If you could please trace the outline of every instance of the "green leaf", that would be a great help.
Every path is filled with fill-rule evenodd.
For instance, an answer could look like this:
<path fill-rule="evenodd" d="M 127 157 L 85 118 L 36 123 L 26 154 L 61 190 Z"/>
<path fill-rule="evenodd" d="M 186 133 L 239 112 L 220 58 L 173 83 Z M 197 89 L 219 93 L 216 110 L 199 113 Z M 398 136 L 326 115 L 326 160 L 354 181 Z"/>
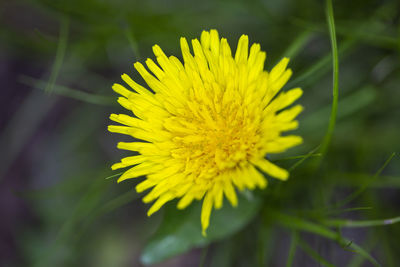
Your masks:
<path fill-rule="evenodd" d="M 201 211 L 201 202 L 197 202 L 193 204 L 188 208 L 184 210 L 178 210 L 174 205 L 170 204 L 165 207 L 164 218 L 158 230 L 149 241 L 142 254 L 141 259 L 142 263 L 147 264 L 153 264 L 164 260 L 171 257 L 185 252 L 195 247 L 205 246 L 213 241 L 222 239 L 237 232 L 250 222 L 257 213 L 261 203 L 260 199 L 251 195 L 239 196 L 239 204 L 235 209 L 226 202 L 224 207 L 220 210 L 213 210 L 210 221 L 210 226 L 207 230 L 207 236 L 206 238 L 201 235 L 200 215 Z"/>

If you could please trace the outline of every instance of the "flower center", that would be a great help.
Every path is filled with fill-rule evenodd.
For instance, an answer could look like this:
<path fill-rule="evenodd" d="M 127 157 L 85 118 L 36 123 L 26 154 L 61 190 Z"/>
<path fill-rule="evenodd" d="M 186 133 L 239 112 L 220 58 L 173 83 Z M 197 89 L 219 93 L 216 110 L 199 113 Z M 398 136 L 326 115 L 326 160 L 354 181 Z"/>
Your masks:
<path fill-rule="evenodd" d="M 172 156 L 181 159 L 183 162 L 186 174 L 192 174 L 202 180 L 207 179 L 211 179 L 230 169 L 247 164 L 248 160 L 256 154 L 259 149 L 260 131 L 259 133 L 260 119 L 255 116 L 256 112 L 244 104 L 244 99 L 236 91 L 232 91 L 219 94 L 214 93 L 206 97 L 203 95 L 201 99 L 193 97 L 188 101 L 186 107 L 181 110 L 181 114 L 169 119 L 165 126 L 170 128 L 174 136 L 173 141 L 175 145 L 176 149 L 172 151 Z M 229 93 L 229 97 L 224 96 Z"/>

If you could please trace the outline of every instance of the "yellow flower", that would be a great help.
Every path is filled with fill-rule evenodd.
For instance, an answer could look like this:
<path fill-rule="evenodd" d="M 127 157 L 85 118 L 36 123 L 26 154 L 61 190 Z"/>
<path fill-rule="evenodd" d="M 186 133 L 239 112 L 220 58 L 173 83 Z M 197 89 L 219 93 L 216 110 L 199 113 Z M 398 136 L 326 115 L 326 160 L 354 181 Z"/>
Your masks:
<path fill-rule="evenodd" d="M 174 56 L 167 57 L 158 45 L 152 46 L 158 65 L 151 59 L 145 60 L 151 75 L 140 62 L 133 64 L 152 91 L 145 88 L 133 81 L 127 74 L 123 74 L 122 78 L 132 91 L 119 84 L 113 84 L 113 90 L 123 96 L 117 99 L 123 107 L 133 112 L 134 116 L 111 114 L 110 119 L 125 126 L 110 125 L 108 131 L 129 135 L 137 139 L 130 142 L 119 142 L 117 148 L 139 152 L 111 166 L 113 170 L 133 166 L 122 174 L 118 181 L 145 176 L 147 177 L 135 187 L 138 193 L 153 188 L 142 200 L 146 203 L 156 201 L 148 211 L 148 216 L 159 210 L 165 203 L 176 198 L 180 199 L 177 205 L 177 209 L 185 209 L 194 199 L 203 201 L 201 215 L 202 232 L 204 236 L 208 227 L 212 208 L 218 209 L 222 207 L 224 195 L 234 207 L 238 204 L 236 190 L 264 188 L 268 185 L 263 173 L 285 181 L 289 176 L 288 172 L 265 159 L 265 155 L 282 152 L 302 142 L 302 137 L 291 135 L 281 136 L 282 132 L 298 128 L 296 117 L 303 109 L 298 105 L 282 111 L 302 95 L 302 89 L 296 88 L 276 95 L 289 79 L 292 73 L 290 69 L 286 69 L 289 59 L 284 57 L 270 72 L 264 71 L 265 52 L 261 51 L 259 44 L 253 44 L 249 50 L 248 36 L 244 35 L 240 37 L 234 58 L 226 38 L 220 38 L 216 30 L 202 32 L 200 40 L 192 39 L 193 55 L 185 38 L 181 38 L 180 42 L 184 64 Z"/>

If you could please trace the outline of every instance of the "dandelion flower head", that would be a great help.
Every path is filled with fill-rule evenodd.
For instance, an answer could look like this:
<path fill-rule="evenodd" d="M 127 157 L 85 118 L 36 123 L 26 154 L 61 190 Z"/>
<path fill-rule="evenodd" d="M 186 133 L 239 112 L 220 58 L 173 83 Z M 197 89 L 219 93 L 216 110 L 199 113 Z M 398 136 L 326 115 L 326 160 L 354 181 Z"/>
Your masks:
<path fill-rule="evenodd" d="M 220 37 L 216 30 L 202 32 L 200 40 L 196 39 L 192 40 L 193 55 L 185 38 L 180 39 L 183 63 L 177 57 L 167 56 L 158 45 L 152 46 L 157 63 L 150 59 L 146 60 L 147 70 L 139 61 L 133 65 L 151 90 L 143 87 L 134 81 L 126 74 L 122 74 L 122 79 L 130 88 L 117 84 L 113 84 L 113 90 L 120 94 L 118 101 L 121 105 L 132 113 L 128 115 L 122 114 L 111 114 L 110 119 L 122 125 L 109 125 L 108 131 L 128 135 L 134 138 L 132 142 L 119 142 L 117 148 L 137 152 L 113 165 L 112 169 L 131 167 L 119 177 L 118 181 L 145 176 L 144 180 L 137 184 L 136 189 L 138 193 L 151 189 L 143 199 L 145 203 L 155 202 L 148 211 L 149 216 L 160 209 L 165 203 L 174 199 L 179 199 L 177 209 L 183 209 L 191 204 L 193 200 L 202 200 L 201 220 L 202 232 L 204 236 L 209 225 L 211 210 L 222 208 L 224 196 L 234 206 L 238 205 L 237 190 L 264 188 L 268 185 L 264 173 L 276 179 L 287 180 L 289 172 L 265 159 L 266 154 L 279 153 L 303 142 L 301 137 L 293 135 L 282 135 L 283 132 L 298 128 L 298 123 L 295 119 L 302 110 L 300 105 L 288 107 L 301 96 L 302 90 L 297 88 L 277 94 L 288 80 L 293 72 L 286 67 L 290 59 L 284 58 L 269 72 L 264 70 L 266 53 L 260 50 L 260 44 L 254 44 L 249 48 L 248 36 L 241 35 L 234 56 L 226 39 Z"/>

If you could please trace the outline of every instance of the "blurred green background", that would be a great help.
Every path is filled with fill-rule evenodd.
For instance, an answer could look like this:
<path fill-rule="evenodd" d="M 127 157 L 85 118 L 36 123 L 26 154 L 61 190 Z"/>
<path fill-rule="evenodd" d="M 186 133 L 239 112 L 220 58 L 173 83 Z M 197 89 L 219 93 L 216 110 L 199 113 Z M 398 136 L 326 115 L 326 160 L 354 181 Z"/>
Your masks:
<path fill-rule="evenodd" d="M 0 72 L 1 81 L 0 158 L 0 266 L 141 266 L 145 264 L 156 266 L 362 266 L 400 266 L 400 224 L 395 224 L 400 214 L 400 160 L 398 154 L 400 142 L 400 2 L 396 0 L 381 1 L 375 0 L 333 1 L 339 58 L 339 101 L 337 122 L 328 152 L 324 157 L 317 151 L 327 130 L 332 100 L 332 51 L 324 1 L 302 0 L 133 1 L 75 0 L 2 0 L 0 4 Z M 218 29 L 221 36 L 227 37 L 233 51 L 240 34 L 248 34 L 251 43 L 258 42 L 267 54 L 266 69 L 270 69 L 282 56 L 289 56 L 294 74 L 286 89 L 299 86 L 305 91 L 300 103 L 305 107 L 297 133 L 304 137 L 304 144 L 284 154 L 274 155 L 272 159 L 280 165 L 291 169 L 291 178 L 286 182 L 271 181 L 266 191 L 244 192 L 238 209 L 232 209 L 226 202 L 223 209 L 212 214 L 209 238 L 205 240 L 200 235 L 199 208 L 196 204 L 184 211 L 177 211 L 172 203 L 150 218 L 145 217 L 148 205 L 143 204 L 134 189 L 137 179 L 116 184 L 117 172 L 111 172 L 110 165 L 129 153 L 116 150 L 115 143 L 127 138 L 106 132 L 109 113 L 125 112 L 116 102 L 116 96 L 111 89 L 113 82 L 121 82 L 120 75 L 126 72 L 144 85 L 133 69 L 132 63 L 152 57 L 151 46 L 158 43 L 168 55 L 180 56 L 179 37 L 198 38 L 203 29 Z"/>

